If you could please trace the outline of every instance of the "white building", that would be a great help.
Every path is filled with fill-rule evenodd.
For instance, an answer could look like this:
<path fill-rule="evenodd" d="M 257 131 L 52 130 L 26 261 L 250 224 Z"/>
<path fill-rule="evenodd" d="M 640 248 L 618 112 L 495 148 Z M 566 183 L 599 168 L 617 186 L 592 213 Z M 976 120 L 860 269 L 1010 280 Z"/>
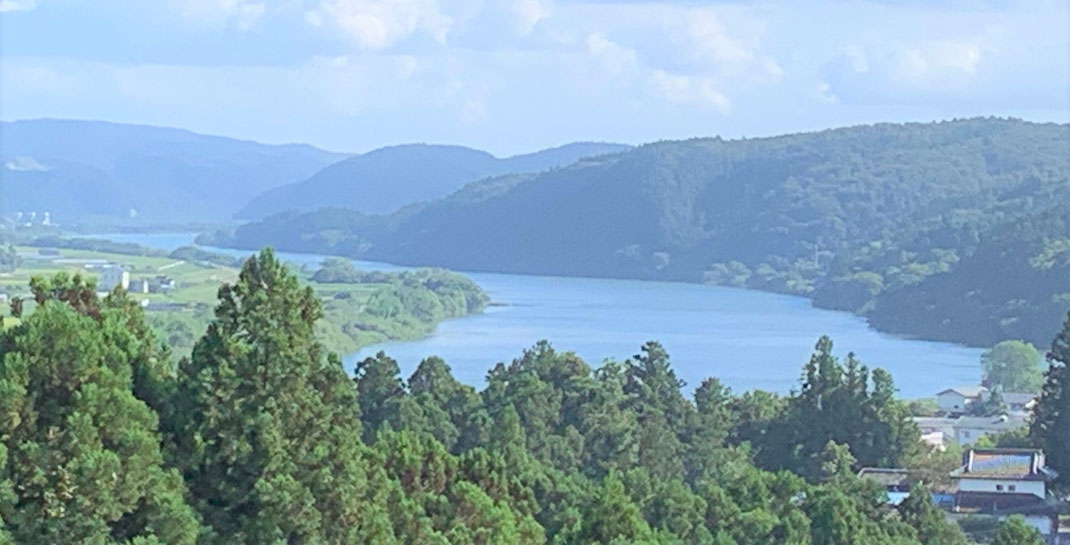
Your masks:
<path fill-rule="evenodd" d="M 1020 429 L 1028 425 L 1027 416 L 1020 415 L 1005 415 L 981 417 L 972 417 L 964 416 L 954 420 L 951 424 L 955 440 L 962 446 L 968 446 L 973 444 L 980 438 L 986 435 L 996 435 Z"/>
<path fill-rule="evenodd" d="M 99 269 L 98 278 L 98 289 L 104 291 L 110 291 L 119 285 L 124 289 L 129 288 L 129 273 L 120 266 L 116 265 L 108 265 Z"/>
<path fill-rule="evenodd" d="M 949 414 L 960 414 L 966 412 L 968 406 L 973 403 L 979 402 L 984 400 L 988 393 L 988 389 L 982 386 L 965 386 L 945 390 L 937 394 L 937 400 L 940 410 Z"/>
<path fill-rule="evenodd" d="M 1044 452 L 1034 449 L 970 449 L 964 455 L 964 465 L 950 474 L 955 484 L 955 512 L 996 516 L 1002 518 L 1015 514 L 1022 514 L 1029 523 L 1048 537 L 1058 532 L 1058 511 L 1047 502 L 1047 483 L 1057 477 L 1057 472 L 1045 466 Z"/>

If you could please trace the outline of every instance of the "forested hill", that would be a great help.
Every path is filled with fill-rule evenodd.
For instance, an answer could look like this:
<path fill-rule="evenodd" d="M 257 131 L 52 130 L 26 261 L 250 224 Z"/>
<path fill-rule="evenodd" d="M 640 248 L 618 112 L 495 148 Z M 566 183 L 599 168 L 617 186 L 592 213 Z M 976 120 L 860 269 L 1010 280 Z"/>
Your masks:
<path fill-rule="evenodd" d="M 905 403 L 895 398 L 891 374 L 867 367 L 852 355 L 836 358 L 830 339 L 820 338 L 797 391 L 786 397 L 761 391 L 734 394 L 713 377 L 693 386 L 693 400 L 686 397 L 663 346 L 649 341 L 630 359 L 593 368 L 574 354 L 557 352 L 546 341 L 491 369 L 481 392 L 456 380 L 445 360 L 429 356 L 406 380 L 395 361 L 382 353 L 359 362 L 352 378 L 316 338 L 314 322 L 324 314 L 320 300 L 268 250 L 245 262 L 237 281 L 220 288 L 214 318 L 188 358 L 175 362 L 149 328 L 142 308 L 121 289 L 99 299 L 92 283 L 64 274 L 31 281 L 35 309 L 0 335 L 0 544 L 203 545 L 301 544 L 540 545 L 967 545 L 975 541 L 933 504 L 931 491 L 918 483 L 907 499 L 891 507 L 883 484 L 857 475 L 860 467 L 903 467 L 937 487 L 961 464 L 962 452 L 925 449 Z M 1062 431 L 1070 396 L 1070 321 L 1052 344 L 1051 368 L 1029 435 L 1014 439 L 1044 449 L 1064 488 L 1070 473 L 1070 453 Z M 970 536 L 995 545 L 1043 545 L 1043 538 L 1016 516 L 1001 524 L 995 518 L 967 517 Z"/>
<path fill-rule="evenodd" d="M 340 206 L 367 213 L 391 213 L 408 204 L 444 197 L 468 183 L 485 177 L 513 173 L 537 172 L 570 164 L 581 158 L 620 152 L 630 147 L 619 144 L 580 142 L 532 153 L 500 159 L 484 151 L 458 146 L 415 144 L 386 147 L 333 164 L 306 180 L 269 190 L 251 201 L 238 214 L 239 218 L 258 219 L 286 210 L 312 210 L 326 206 Z"/>
<path fill-rule="evenodd" d="M 1041 342 L 1058 324 L 1070 292 L 1070 126 L 987 118 L 924 124 L 882 124 L 768 138 L 726 141 L 718 138 L 656 143 L 535 175 L 483 180 L 436 202 L 377 218 L 339 209 L 283 214 L 210 237 L 212 243 L 252 249 L 268 243 L 287 250 L 324 252 L 411 265 L 434 265 L 466 270 L 662 279 L 728 284 L 805 295 L 824 306 L 850 310 L 866 316 L 879 327 L 898 333 L 984 345 L 1009 337 Z"/>
<path fill-rule="evenodd" d="M 2 213 L 50 211 L 53 222 L 66 225 L 93 220 L 114 222 L 121 217 L 145 224 L 229 220 L 234 212 L 252 196 L 272 187 L 305 179 L 326 166 L 346 156 L 305 145 L 271 145 L 193 133 L 187 130 L 94 121 L 42 119 L 0 123 L 0 175 L 3 185 Z"/>

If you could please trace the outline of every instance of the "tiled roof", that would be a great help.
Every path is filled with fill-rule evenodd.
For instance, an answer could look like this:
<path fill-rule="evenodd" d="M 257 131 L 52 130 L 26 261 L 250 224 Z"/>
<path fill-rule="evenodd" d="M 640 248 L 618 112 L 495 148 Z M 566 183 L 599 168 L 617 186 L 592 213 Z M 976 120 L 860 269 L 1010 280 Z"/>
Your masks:
<path fill-rule="evenodd" d="M 1058 475 L 1051 469 L 1044 467 L 1044 459 L 1042 451 L 1030 449 L 971 449 L 964 456 L 965 465 L 952 473 L 952 477 L 963 478 L 968 478 L 1020 480 L 1033 480 L 1048 481 Z"/>
<path fill-rule="evenodd" d="M 972 474 L 993 476 L 1024 477 L 1032 474 L 1033 455 L 1029 454 L 1008 454 L 986 453 L 975 453 L 968 472 Z"/>
<path fill-rule="evenodd" d="M 982 386 L 961 386 L 952 388 L 942 391 L 937 394 L 938 396 L 947 393 L 957 393 L 965 397 L 970 398 L 977 397 L 989 390 Z"/>
<path fill-rule="evenodd" d="M 1025 514 L 1039 514 L 1051 512 L 1051 506 L 1044 500 L 1032 494 L 979 492 L 960 492 L 955 495 L 955 511 L 962 512 L 996 514 L 1014 513 Z"/>

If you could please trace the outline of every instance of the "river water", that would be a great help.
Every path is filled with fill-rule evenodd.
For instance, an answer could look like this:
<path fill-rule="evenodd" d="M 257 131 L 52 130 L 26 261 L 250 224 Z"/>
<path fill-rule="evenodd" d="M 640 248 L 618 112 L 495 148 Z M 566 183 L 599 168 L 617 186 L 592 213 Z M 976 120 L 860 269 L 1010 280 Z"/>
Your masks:
<path fill-rule="evenodd" d="M 948 387 L 980 382 L 980 350 L 947 343 L 904 339 L 874 331 L 863 319 L 848 313 L 815 309 L 807 299 L 749 290 L 678 283 L 477 273 L 465 273 L 489 293 L 494 304 L 483 313 L 442 322 L 432 334 L 420 340 L 389 342 L 371 346 L 344 358 L 348 366 L 381 350 L 397 360 L 406 378 L 424 357 L 437 354 L 446 360 L 459 380 L 480 387 L 488 370 L 499 361 L 509 362 L 541 338 L 550 340 L 557 349 L 574 351 L 595 367 L 606 358 L 624 359 L 634 355 L 645 340 L 658 340 L 667 348 L 678 376 L 687 382 L 688 395 L 705 377 L 716 376 L 736 391 L 758 388 L 785 393 L 796 387 L 803 368 L 819 335 L 831 335 L 840 356 L 852 351 L 871 368 L 882 367 L 892 373 L 903 398 L 928 397 Z M 98 237 L 168 249 L 192 243 L 192 234 L 107 234 Z M 325 256 L 282 252 L 281 258 L 299 265 L 316 266 Z M 400 270 L 404 268 L 382 263 L 353 261 L 358 267 L 371 270 Z M 251 252 L 210 248 L 230 255 L 246 255 Z"/>

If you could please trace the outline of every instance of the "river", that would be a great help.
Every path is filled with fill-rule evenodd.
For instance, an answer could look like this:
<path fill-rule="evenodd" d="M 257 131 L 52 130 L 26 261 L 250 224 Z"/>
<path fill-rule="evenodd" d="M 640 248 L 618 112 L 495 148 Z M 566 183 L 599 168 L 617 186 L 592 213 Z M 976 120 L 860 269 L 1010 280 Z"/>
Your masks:
<path fill-rule="evenodd" d="M 458 379 L 478 387 L 483 384 L 486 371 L 499 361 L 510 361 L 540 339 L 549 339 L 558 350 L 572 350 L 596 367 L 604 358 L 624 359 L 635 354 L 645 340 L 659 340 L 668 351 L 677 375 L 686 382 L 688 395 L 705 377 L 716 376 L 736 391 L 758 388 L 785 393 L 798 386 L 802 369 L 820 335 L 830 335 L 840 356 L 852 351 L 871 368 L 881 367 L 891 372 L 903 398 L 929 397 L 946 388 L 980 382 L 980 350 L 947 343 L 904 339 L 874 331 L 863 319 L 848 313 L 816 309 L 804 298 L 741 289 L 677 283 L 477 273 L 465 273 L 488 292 L 494 304 L 483 313 L 443 322 L 432 334 L 420 340 L 389 342 L 371 346 L 344 358 L 348 367 L 381 349 L 397 360 L 406 378 L 424 357 L 435 354 L 446 359 Z M 106 234 L 97 237 L 170 250 L 192 242 L 192 234 Z M 325 257 L 320 255 L 279 252 L 281 258 L 299 265 L 315 266 Z M 382 263 L 353 261 L 358 267 L 371 270 L 400 270 L 404 268 Z M 248 255 L 248 251 L 208 248 L 233 255 Z"/>

